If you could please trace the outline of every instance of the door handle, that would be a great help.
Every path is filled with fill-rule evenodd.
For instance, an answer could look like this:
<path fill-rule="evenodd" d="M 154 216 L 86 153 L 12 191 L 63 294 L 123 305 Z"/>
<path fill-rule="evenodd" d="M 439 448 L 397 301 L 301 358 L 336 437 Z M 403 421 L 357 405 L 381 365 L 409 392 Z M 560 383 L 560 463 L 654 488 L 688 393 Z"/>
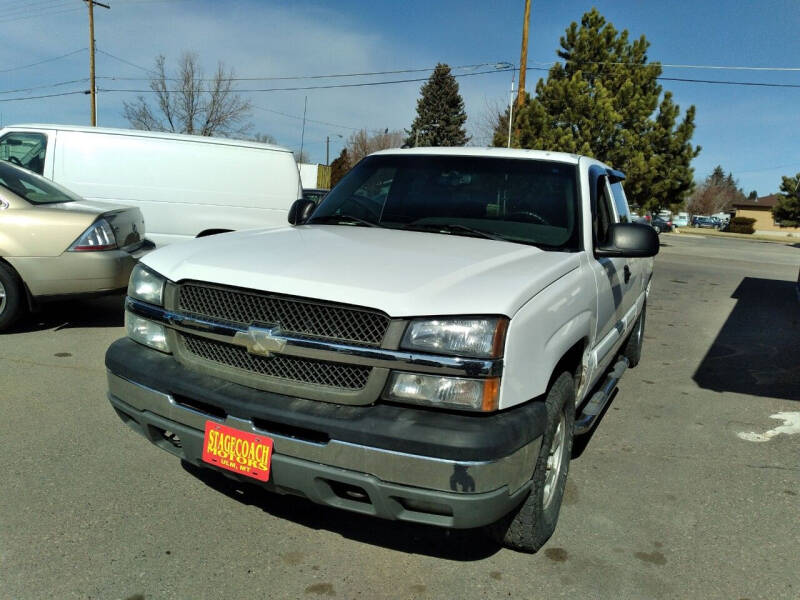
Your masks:
<path fill-rule="evenodd" d="M 627 263 L 624 267 L 624 281 L 627 285 L 631 277 L 631 271 Z"/>

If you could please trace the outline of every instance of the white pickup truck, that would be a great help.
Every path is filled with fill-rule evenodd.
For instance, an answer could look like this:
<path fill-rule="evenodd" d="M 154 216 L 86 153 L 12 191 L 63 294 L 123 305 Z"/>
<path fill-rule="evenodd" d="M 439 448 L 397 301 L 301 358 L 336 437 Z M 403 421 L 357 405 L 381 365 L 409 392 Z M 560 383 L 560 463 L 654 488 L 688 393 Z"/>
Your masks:
<path fill-rule="evenodd" d="M 126 304 L 127 338 L 116 341 L 106 353 L 110 402 L 125 423 L 156 445 L 186 461 L 322 504 L 385 518 L 457 528 L 484 527 L 496 540 L 523 551 L 537 551 L 554 532 L 564 490 L 574 436 L 588 432 L 611 398 L 622 371 L 640 361 L 646 305 L 658 239 L 652 228 L 631 223 L 620 173 L 595 160 L 577 155 L 521 150 L 465 148 L 419 148 L 378 152 L 361 161 L 318 206 L 300 199 L 292 207 L 287 228 L 230 233 L 163 248 L 146 256 L 131 277 Z"/>

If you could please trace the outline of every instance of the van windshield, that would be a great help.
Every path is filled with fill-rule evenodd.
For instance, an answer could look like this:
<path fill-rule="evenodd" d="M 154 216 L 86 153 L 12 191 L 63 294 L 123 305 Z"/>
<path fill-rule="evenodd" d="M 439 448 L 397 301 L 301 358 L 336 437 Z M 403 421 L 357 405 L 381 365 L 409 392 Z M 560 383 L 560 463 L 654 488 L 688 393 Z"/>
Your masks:
<path fill-rule="evenodd" d="M 378 155 L 364 158 L 325 198 L 307 223 L 316 224 L 368 225 L 452 235 L 483 237 L 564 250 L 577 250 L 579 245 L 577 165 L 545 160 L 441 155 Z"/>
<path fill-rule="evenodd" d="M 82 199 L 63 187 L 58 186 L 46 179 L 22 168 L 15 167 L 3 161 L 0 161 L 0 185 L 29 202 L 36 205 L 70 202 Z"/>

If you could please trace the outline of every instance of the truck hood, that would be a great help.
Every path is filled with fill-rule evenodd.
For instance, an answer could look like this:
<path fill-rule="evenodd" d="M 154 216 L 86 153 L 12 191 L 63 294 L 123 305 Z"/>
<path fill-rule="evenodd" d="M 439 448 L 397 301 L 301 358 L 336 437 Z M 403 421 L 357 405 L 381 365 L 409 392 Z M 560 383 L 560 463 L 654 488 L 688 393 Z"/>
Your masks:
<path fill-rule="evenodd" d="M 579 255 L 574 253 L 549 252 L 530 246 L 486 239 L 434 233 L 404 231 L 343 225 L 310 225 L 266 230 L 255 230 L 223 234 L 165 247 L 146 256 L 143 262 L 172 281 L 195 280 L 376 308 L 394 317 L 460 314 L 502 314 L 511 316 L 534 295 L 579 265 Z"/>

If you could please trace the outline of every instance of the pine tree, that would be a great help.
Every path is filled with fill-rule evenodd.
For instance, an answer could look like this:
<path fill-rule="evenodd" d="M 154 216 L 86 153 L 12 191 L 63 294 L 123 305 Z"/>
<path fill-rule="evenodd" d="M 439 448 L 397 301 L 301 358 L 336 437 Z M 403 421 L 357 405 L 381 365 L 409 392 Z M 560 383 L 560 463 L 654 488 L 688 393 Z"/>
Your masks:
<path fill-rule="evenodd" d="M 410 146 L 464 146 L 469 140 L 464 127 L 467 117 L 457 81 L 451 73 L 448 65 L 439 62 L 428 81 L 421 88 L 421 96 L 417 102 L 417 115 L 407 133 L 406 144 Z"/>
<path fill-rule="evenodd" d="M 794 227 L 800 227 L 800 172 L 793 176 L 783 176 L 780 187 L 781 197 L 772 211 L 774 220 L 783 226 Z"/>
<path fill-rule="evenodd" d="M 333 160 L 330 166 L 331 168 L 331 187 L 335 186 L 344 176 L 349 171 L 352 166 L 347 148 L 343 148 L 339 156 Z"/>
<path fill-rule="evenodd" d="M 528 95 L 519 111 L 515 111 L 511 146 L 517 147 L 570 152 L 592 156 L 626 172 L 628 178 L 625 186 L 629 201 L 653 210 L 681 202 L 693 188 L 692 160 L 701 149 L 690 144 L 694 129 L 695 108 L 691 106 L 679 122 L 680 110 L 669 92 L 664 92 L 657 80 L 661 73 L 660 63 L 647 63 L 648 42 L 644 36 L 631 41 L 627 31 L 618 32 L 595 8 L 583 15 L 580 26 L 573 22 L 560 40 L 558 55 L 564 62 L 558 62 L 550 69 L 547 80 L 539 80 L 534 98 Z M 508 139 L 508 114 L 499 116 L 493 144 L 506 147 Z"/>

